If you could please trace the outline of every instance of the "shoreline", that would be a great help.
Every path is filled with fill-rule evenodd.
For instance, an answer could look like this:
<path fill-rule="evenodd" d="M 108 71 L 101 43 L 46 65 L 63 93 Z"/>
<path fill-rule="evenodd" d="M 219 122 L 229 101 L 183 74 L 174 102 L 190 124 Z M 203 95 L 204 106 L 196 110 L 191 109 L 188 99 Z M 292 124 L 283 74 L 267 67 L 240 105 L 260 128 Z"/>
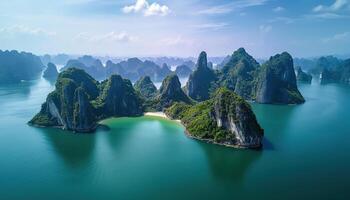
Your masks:
<path fill-rule="evenodd" d="M 143 116 L 147 116 L 158 117 L 163 118 L 168 120 L 177 122 L 181 124 L 182 125 L 183 125 L 180 120 L 175 120 L 170 118 L 163 112 L 145 112 Z"/>
<path fill-rule="evenodd" d="M 146 112 L 142 115 L 147 116 L 152 116 L 164 118 L 171 120 L 168 116 L 165 116 L 167 115 L 163 112 Z"/>

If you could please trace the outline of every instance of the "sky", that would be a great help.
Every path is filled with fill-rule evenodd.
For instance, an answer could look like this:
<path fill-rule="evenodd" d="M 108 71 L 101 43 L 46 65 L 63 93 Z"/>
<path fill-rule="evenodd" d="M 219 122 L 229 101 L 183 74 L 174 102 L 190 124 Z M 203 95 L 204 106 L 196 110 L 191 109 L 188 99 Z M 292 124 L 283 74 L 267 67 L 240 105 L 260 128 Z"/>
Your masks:
<path fill-rule="evenodd" d="M 86 54 L 104 56 L 164 56 L 195 57 L 203 50 L 207 52 L 209 56 L 223 56 L 231 54 L 238 48 L 243 47 L 253 56 L 259 58 L 267 58 L 272 55 L 286 51 L 297 57 L 308 57 L 324 55 L 337 55 L 350 54 L 350 0 L 239 0 L 233 1 L 221 0 L 67 0 L 13 0 L 0 2 L 0 50 L 11 50 L 28 51 L 37 54 L 55 54 L 59 53 L 76 54 Z"/>

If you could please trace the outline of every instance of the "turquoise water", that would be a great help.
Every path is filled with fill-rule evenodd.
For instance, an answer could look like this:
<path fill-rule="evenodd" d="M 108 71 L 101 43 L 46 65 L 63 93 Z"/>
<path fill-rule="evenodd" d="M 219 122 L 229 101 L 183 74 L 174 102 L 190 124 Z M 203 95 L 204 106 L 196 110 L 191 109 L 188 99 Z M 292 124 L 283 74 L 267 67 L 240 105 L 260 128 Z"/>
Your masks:
<path fill-rule="evenodd" d="M 156 199 L 216 199 L 220 198 L 229 199 L 350 199 L 350 120 L 350 87 L 338 85 L 300 85 L 301 91 L 307 100 L 305 104 L 298 106 L 278 106 L 253 104 L 254 111 L 265 132 L 264 150 L 260 151 L 232 149 L 200 142 L 186 137 L 182 126 L 174 122 L 152 117 L 110 119 L 102 122 L 110 126 L 110 130 L 100 129 L 94 134 L 79 135 L 55 129 L 30 127 L 25 124 L 39 109 L 49 91 L 53 90 L 53 85 L 44 79 L 17 85 L 0 86 L 0 199 Z"/>

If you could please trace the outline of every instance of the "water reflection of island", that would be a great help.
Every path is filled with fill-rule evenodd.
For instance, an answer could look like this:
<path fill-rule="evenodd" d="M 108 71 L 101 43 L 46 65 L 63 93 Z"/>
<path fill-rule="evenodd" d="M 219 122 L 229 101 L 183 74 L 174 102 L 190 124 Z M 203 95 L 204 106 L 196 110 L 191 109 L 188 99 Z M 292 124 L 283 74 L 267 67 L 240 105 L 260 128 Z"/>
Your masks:
<path fill-rule="evenodd" d="M 262 151 L 255 150 L 239 149 L 235 149 L 219 146 L 198 141 L 204 152 L 208 161 L 209 167 L 213 176 L 221 181 L 228 182 L 235 182 L 239 183 L 243 181 L 245 176 L 247 172 L 254 162 L 256 162 L 258 158 L 262 155 Z"/>
<path fill-rule="evenodd" d="M 88 167 L 88 165 L 92 163 L 95 148 L 96 138 L 96 134 L 74 134 L 71 132 L 61 130 L 52 128 L 36 128 L 43 133 L 44 138 L 50 147 L 58 158 L 63 161 L 64 165 L 72 169 L 83 169 Z"/>
<path fill-rule="evenodd" d="M 283 105 L 272 105 L 260 104 L 252 103 L 252 107 L 255 114 L 259 123 L 264 130 L 263 150 L 274 150 L 278 149 L 278 145 L 282 142 L 285 135 L 289 130 L 293 128 L 290 124 L 292 124 L 291 120 L 293 119 L 293 115 L 299 111 L 296 111 L 304 105 L 293 105 L 289 106 Z"/>

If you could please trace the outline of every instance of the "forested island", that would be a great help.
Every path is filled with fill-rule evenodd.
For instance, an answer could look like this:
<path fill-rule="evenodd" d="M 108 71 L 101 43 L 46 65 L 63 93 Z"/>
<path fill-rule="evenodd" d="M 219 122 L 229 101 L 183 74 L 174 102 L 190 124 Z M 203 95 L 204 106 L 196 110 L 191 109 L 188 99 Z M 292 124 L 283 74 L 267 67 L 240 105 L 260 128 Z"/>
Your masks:
<path fill-rule="evenodd" d="M 26 81 L 33 80 L 39 77 L 44 67 L 39 57 L 27 52 L 9 51 L 0 51 L 0 83 L 17 83 L 22 81 Z"/>
<path fill-rule="evenodd" d="M 231 55 L 229 60 L 221 69 L 215 70 L 207 60 L 207 52 L 201 52 L 194 70 L 190 75 L 187 85 L 182 89 L 178 76 L 173 72 L 168 73 L 166 64 L 162 66 L 167 75 L 158 91 L 149 76 L 143 76 L 133 85 L 131 81 L 120 75 L 114 74 L 104 81 L 98 81 L 84 70 L 73 67 L 81 61 L 68 61 L 66 68 L 58 75 L 55 91 L 49 94 L 39 113 L 31 120 L 28 124 L 45 127 L 51 126 L 78 132 L 94 132 L 100 120 L 112 117 L 133 117 L 140 116 L 147 111 L 163 111 L 172 119 L 179 119 L 186 128 L 187 133 L 190 137 L 228 146 L 251 148 L 258 148 L 262 146 L 263 130 L 258 123 L 255 116 L 246 100 L 255 101 L 259 103 L 282 104 L 298 104 L 303 103 L 304 99 L 297 88 L 292 57 L 286 52 L 272 57 L 265 64 L 261 65 L 241 47 Z M 79 68 L 85 68 L 88 63 L 100 63 L 90 57 L 84 57 L 84 64 Z M 138 62 L 134 58 L 126 62 Z M 99 74 L 95 69 L 89 73 Z"/>

